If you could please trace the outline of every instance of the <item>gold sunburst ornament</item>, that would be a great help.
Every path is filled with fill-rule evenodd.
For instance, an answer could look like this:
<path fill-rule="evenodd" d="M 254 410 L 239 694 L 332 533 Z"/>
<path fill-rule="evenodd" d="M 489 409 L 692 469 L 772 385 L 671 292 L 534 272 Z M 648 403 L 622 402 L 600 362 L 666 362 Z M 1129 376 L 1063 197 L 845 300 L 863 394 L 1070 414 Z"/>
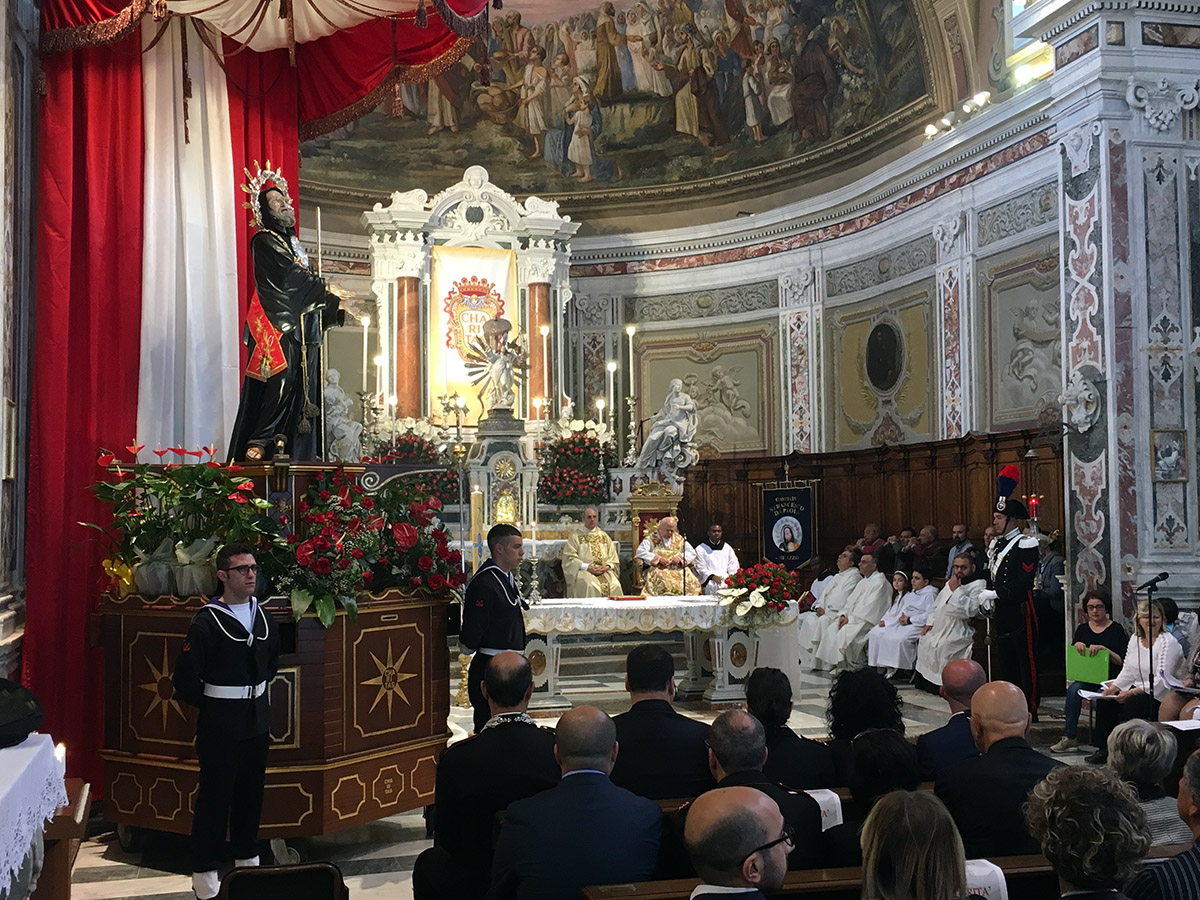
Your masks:
<path fill-rule="evenodd" d="M 241 185 L 241 189 L 248 194 L 249 200 L 242 205 L 251 211 L 251 225 L 260 230 L 264 228 L 260 203 L 261 192 L 268 187 L 274 187 L 282 192 L 290 209 L 292 203 L 287 182 L 282 172 L 273 167 L 269 159 L 263 167 L 256 159 L 254 163 L 256 171 L 253 175 L 249 168 L 243 169 L 249 183 Z"/>

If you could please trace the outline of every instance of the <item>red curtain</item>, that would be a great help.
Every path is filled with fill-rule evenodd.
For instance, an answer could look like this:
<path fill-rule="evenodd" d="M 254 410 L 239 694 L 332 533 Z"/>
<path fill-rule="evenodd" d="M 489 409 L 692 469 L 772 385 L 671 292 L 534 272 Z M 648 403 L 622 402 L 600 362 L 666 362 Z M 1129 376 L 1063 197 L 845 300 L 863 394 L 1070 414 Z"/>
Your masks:
<path fill-rule="evenodd" d="M 264 53 L 248 51 L 226 56 L 227 90 L 229 102 L 234 180 L 239 200 L 238 275 L 242 289 L 239 295 L 240 319 L 244 320 L 254 286 L 253 273 L 248 261 L 249 243 L 254 231 L 250 224 L 251 211 L 240 206 L 251 198 L 239 186 L 249 183 L 244 169 L 255 172 L 255 161 L 265 166 L 268 161 L 285 176 L 293 201 L 297 198 L 299 175 L 298 101 L 297 69 L 291 66 L 286 49 Z M 226 38 L 225 52 L 230 55 L 238 46 Z"/>
<path fill-rule="evenodd" d="M 115 44 L 59 54 L 43 59 L 46 89 L 40 114 L 39 220 L 37 226 L 37 304 L 33 367 L 27 551 L 27 621 L 23 652 L 23 678 L 46 707 L 45 730 L 68 745 L 68 770 L 100 785 L 99 749 L 103 714 L 101 657 L 88 641 L 89 615 L 97 598 L 104 549 L 78 521 L 104 522 L 106 512 L 85 487 L 103 476 L 95 461 L 98 446 L 119 450 L 134 439 L 138 389 L 142 263 L 143 191 L 141 45 L 136 35 Z"/>

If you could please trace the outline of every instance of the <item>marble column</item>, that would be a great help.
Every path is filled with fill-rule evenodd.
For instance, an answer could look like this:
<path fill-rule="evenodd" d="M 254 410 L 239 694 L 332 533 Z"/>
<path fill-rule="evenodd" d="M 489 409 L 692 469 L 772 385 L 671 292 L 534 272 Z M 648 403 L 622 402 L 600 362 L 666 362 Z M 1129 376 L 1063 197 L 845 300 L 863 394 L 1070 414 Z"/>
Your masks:
<path fill-rule="evenodd" d="M 544 339 L 540 331 L 542 326 L 551 326 L 550 303 L 550 282 L 533 282 L 528 285 L 530 372 L 527 394 L 531 397 L 543 396 L 548 402 L 554 391 L 554 381 L 549 369 L 553 353 L 551 346 L 552 334 Z M 548 384 L 550 393 L 545 392 Z"/>
<path fill-rule="evenodd" d="M 396 280 L 396 317 L 394 357 L 394 393 L 397 398 L 397 416 L 419 418 L 423 413 L 423 397 L 421 372 L 422 358 L 422 340 L 420 282 L 417 276 L 399 276 Z"/>

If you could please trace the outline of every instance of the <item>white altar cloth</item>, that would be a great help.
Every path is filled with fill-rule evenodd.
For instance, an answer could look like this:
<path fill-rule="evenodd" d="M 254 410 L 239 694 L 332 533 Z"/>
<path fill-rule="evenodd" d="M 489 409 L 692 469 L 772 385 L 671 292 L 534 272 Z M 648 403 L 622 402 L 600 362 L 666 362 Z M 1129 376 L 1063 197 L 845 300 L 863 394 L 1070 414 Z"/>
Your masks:
<path fill-rule="evenodd" d="M 526 631 L 540 634 L 633 633 L 649 634 L 657 632 L 714 630 L 721 616 L 721 608 L 713 597 L 674 597 L 666 596 L 631 600 L 615 600 L 608 598 L 588 598 L 543 600 L 525 612 Z"/>
<path fill-rule="evenodd" d="M 60 806 L 69 802 L 64 783 L 64 764 L 56 757 L 53 739 L 47 734 L 34 733 L 20 744 L 0 750 L 0 834 L 0 888 L 6 887 L 21 866 L 37 834 Z"/>

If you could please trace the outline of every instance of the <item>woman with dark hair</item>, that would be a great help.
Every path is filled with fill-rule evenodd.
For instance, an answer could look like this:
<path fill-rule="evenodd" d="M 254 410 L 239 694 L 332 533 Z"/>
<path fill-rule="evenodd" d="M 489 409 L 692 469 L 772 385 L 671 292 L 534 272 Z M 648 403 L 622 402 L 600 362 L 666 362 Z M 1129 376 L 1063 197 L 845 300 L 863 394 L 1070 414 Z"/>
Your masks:
<path fill-rule="evenodd" d="M 889 729 L 904 735 L 903 703 L 895 686 L 879 673 L 870 669 L 845 670 L 836 676 L 830 690 L 826 716 L 831 739 L 829 745 L 833 752 L 836 782 L 839 787 L 848 785 L 849 762 L 851 743 L 859 734 L 870 729 Z"/>
<path fill-rule="evenodd" d="M 1166 632 L 1172 635 L 1180 644 L 1184 657 L 1189 656 L 1191 651 L 1191 642 L 1188 633 L 1178 624 L 1179 610 L 1177 602 L 1172 597 L 1160 597 L 1157 601 L 1162 605 L 1164 616 Z"/>
<path fill-rule="evenodd" d="M 836 783 L 832 751 L 827 745 L 799 735 L 786 725 L 792 710 L 792 692 L 790 683 L 784 672 L 776 668 L 763 667 L 754 669 L 746 683 L 746 708 L 764 727 L 768 756 L 762 768 L 768 778 L 796 790 L 825 789 L 834 787 Z"/>
<path fill-rule="evenodd" d="M 1110 769 L 1079 766 L 1053 768 L 1033 789 L 1024 807 L 1026 829 L 1041 846 L 1042 852 L 1059 879 L 1062 896 L 1082 898 L 1103 897 L 1107 900 L 1123 900 L 1120 890 L 1132 877 L 1151 844 L 1145 816 L 1130 788 Z"/>
<path fill-rule="evenodd" d="M 1093 656 L 1103 653 L 1109 655 L 1109 677 L 1113 678 L 1119 673 L 1128 641 L 1128 636 L 1121 625 L 1111 619 L 1111 600 L 1107 592 L 1099 589 L 1091 589 L 1083 596 L 1082 604 L 1085 620 L 1076 627 L 1072 645 L 1081 653 L 1088 653 Z M 1099 684 L 1075 681 L 1068 686 L 1064 703 L 1065 720 L 1063 737 L 1049 749 L 1054 753 L 1063 753 L 1078 747 L 1077 733 L 1082 707 L 1081 690 L 1099 691 Z"/>
<path fill-rule="evenodd" d="M 826 831 L 827 846 L 834 866 L 854 866 L 863 864 L 859 833 L 877 801 L 892 791 L 915 791 L 920 785 L 920 772 L 915 747 L 898 731 L 888 728 L 876 728 L 863 731 L 851 742 L 848 765 L 848 785 L 852 799 L 843 806 L 843 823 Z"/>

